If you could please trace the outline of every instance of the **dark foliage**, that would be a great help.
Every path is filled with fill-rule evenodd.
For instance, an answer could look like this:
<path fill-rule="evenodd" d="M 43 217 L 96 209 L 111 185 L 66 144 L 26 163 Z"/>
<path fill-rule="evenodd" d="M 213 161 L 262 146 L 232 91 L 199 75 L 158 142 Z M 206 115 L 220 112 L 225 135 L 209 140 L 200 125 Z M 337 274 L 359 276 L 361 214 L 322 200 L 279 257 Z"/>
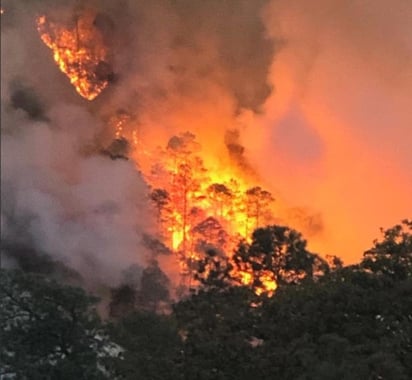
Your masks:
<path fill-rule="evenodd" d="M 251 244 L 242 243 L 236 253 L 237 265 L 250 265 L 257 279 L 261 270 L 270 270 L 280 284 L 274 296 L 256 295 L 253 287 L 237 286 L 229 275 L 230 269 L 215 250 L 206 251 L 197 268 L 201 287 L 174 304 L 167 314 L 159 315 L 159 303 L 169 301 L 167 279 L 155 262 L 139 274 L 140 286 L 128 284 L 113 290 L 112 301 L 117 313 L 109 325 L 103 326 L 93 310 L 94 300 L 79 289 L 61 286 L 42 277 L 15 272 L 2 272 L 0 286 L 1 306 L 0 311 L 1 331 L 0 368 L 23 379 L 110 379 L 199 380 L 301 379 L 338 380 L 406 380 L 412 378 L 412 279 L 410 275 L 411 251 L 410 221 L 383 232 L 382 241 L 376 241 L 359 265 L 343 266 L 340 260 L 333 258 L 332 271 L 322 259 L 306 250 L 306 243 L 299 233 L 286 227 L 272 226 L 255 231 Z"/>
<path fill-rule="evenodd" d="M 390 277 L 394 279 L 404 279 L 412 277 L 412 220 L 403 220 L 401 223 L 387 230 L 381 230 L 383 238 L 381 241 L 375 239 L 373 248 L 365 252 L 364 257 L 361 263 L 362 267 L 377 274 Z"/>
<path fill-rule="evenodd" d="M 263 228 L 259 228 L 254 231 L 252 235 L 252 241 L 250 244 L 245 242 L 241 243 L 233 256 L 235 264 L 239 270 L 252 273 L 253 277 L 252 284 L 254 288 L 258 288 L 262 286 L 261 277 L 267 272 L 271 273 L 278 286 L 289 284 L 296 284 L 306 280 L 313 280 L 329 272 L 329 267 L 326 261 L 306 249 L 306 242 L 300 233 L 288 227 L 275 225 Z"/>
<path fill-rule="evenodd" d="M 91 296 L 86 295 L 82 289 L 62 285 L 38 275 L 2 270 L 0 274 L 0 376 L 12 375 L 19 379 L 41 380 L 46 379 L 100 379 L 105 378 L 105 372 L 101 370 L 100 361 L 105 355 L 105 349 L 109 347 L 100 320 L 94 310 L 97 299 Z"/>
<path fill-rule="evenodd" d="M 119 378 L 127 380 L 141 379 L 160 380 L 175 379 L 177 380 L 182 378 L 180 373 L 181 361 L 181 341 L 176 324 L 172 318 L 167 316 L 160 316 L 154 313 L 140 312 L 136 312 L 131 314 L 124 318 L 120 319 L 117 323 L 110 326 L 110 331 L 112 339 L 118 343 L 124 350 L 122 356 L 111 360 L 113 368 Z"/>

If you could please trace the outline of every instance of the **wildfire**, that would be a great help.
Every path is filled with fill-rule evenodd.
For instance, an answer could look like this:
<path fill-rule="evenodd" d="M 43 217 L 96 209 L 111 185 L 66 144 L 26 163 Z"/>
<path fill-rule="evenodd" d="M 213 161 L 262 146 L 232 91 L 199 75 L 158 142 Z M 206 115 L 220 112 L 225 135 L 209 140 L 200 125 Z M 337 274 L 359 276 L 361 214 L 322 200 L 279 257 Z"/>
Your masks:
<path fill-rule="evenodd" d="M 42 40 L 53 52 L 53 57 L 62 72 L 66 74 L 78 93 L 83 97 L 89 100 L 95 99 L 107 86 L 112 75 L 111 67 L 108 62 L 108 50 L 105 45 L 102 35 L 94 24 L 96 15 L 92 11 L 83 13 L 81 17 L 75 17 L 70 25 L 64 26 L 49 19 L 44 15 L 37 17 L 37 28 Z"/>
<path fill-rule="evenodd" d="M 235 166 L 206 167 L 205 161 L 207 157 L 191 133 L 184 133 L 171 138 L 166 148 L 161 152 L 156 152 L 156 157 L 135 157 L 146 179 L 153 189 L 151 197 L 158 214 L 158 226 L 164 240 L 182 259 L 182 272 L 190 277 L 196 269 L 196 262 L 203 259 L 207 250 L 222 252 L 230 256 L 240 240 L 247 240 L 254 229 L 267 223 L 273 218 L 272 211 L 273 197 L 259 186 L 252 186 Z M 260 286 L 254 286 L 256 293 L 272 295 L 277 286 L 270 272 L 260 277 Z M 231 275 L 245 285 L 252 285 L 253 277 L 249 272 L 237 272 L 234 268 Z M 148 166 L 144 165 L 143 160 L 150 162 Z"/>
<path fill-rule="evenodd" d="M 240 240 L 248 241 L 255 228 L 270 224 L 273 219 L 274 198 L 269 193 L 259 186 L 234 164 L 219 162 L 208 156 L 208 151 L 203 150 L 193 134 L 188 132 L 172 136 L 164 148 L 156 147 L 138 137 L 138 129 L 131 115 L 122 110 L 109 118 L 108 123 L 112 128 L 115 141 L 128 141 L 133 150 L 129 156 L 135 161 L 151 189 L 150 197 L 157 215 L 159 238 L 178 258 L 181 270 L 181 277 L 184 285 L 194 285 L 191 279 L 208 252 L 217 252 L 215 257 L 225 257 L 232 261 L 232 255 Z M 257 281 L 251 273 L 240 271 L 234 265 L 230 276 L 240 284 L 253 286 L 257 294 L 272 295 L 276 288 L 276 282 L 270 272 L 264 272 Z M 118 156 L 118 152 L 114 149 L 112 156 Z M 203 273 L 207 273 L 211 269 L 206 267 Z"/>
<path fill-rule="evenodd" d="M 210 159 L 197 141 L 193 134 L 188 132 L 171 137 L 166 147 L 162 151 L 144 146 L 133 123 L 133 117 L 128 112 L 120 111 L 107 120 L 113 129 L 115 142 L 107 149 L 112 157 L 128 157 L 129 141 L 134 149 L 133 158 L 152 189 L 150 197 L 157 212 L 159 239 L 171 250 L 176 253 L 181 265 L 182 279 L 190 282 L 196 270 L 196 265 L 204 259 L 207 252 L 217 252 L 231 260 L 231 254 L 240 240 L 247 240 L 254 229 L 272 221 L 272 204 L 274 200 L 269 193 L 249 180 L 244 172 L 234 164 L 224 163 Z M 108 84 L 109 80 L 108 52 L 102 34 L 95 25 L 96 14 L 92 11 L 82 12 L 81 18 L 76 16 L 70 25 L 54 22 L 44 15 L 37 18 L 37 26 L 41 39 L 53 52 L 53 56 L 61 71 L 67 75 L 79 94 L 88 100 L 92 100 L 101 93 Z M 237 273 L 234 268 L 231 275 L 244 285 L 253 285 L 257 294 L 265 293 L 271 296 L 276 288 L 276 283 L 270 273 L 264 273 L 259 280 L 259 286 L 254 286 L 252 274 L 245 272 Z"/>

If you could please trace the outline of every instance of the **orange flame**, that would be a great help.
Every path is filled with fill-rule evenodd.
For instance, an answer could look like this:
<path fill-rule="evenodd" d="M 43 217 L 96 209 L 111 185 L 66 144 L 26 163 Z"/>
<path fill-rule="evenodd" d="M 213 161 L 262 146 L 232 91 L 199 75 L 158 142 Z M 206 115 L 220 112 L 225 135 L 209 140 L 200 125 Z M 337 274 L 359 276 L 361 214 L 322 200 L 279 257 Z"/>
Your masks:
<path fill-rule="evenodd" d="M 223 252 L 230 257 L 239 241 L 248 238 L 255 228 L 270 223 L 272 216 L 272 204 L 273 198 L 269 197 L 269 193 L 257 186 L 250 180 L 234 165 L 226 165 L 206 166 L 207 155 L 194 140 L 194 136 L 189 133 L 173 137 L 169 141 L 168 148 L 161 152 L 148 152 L 144 149 L 145 154 L 136 153 L 135 159 L 151 188 L 164 190 L 168 197 L 164 204 L 157 203 L 159 215 L 159 229 L 162 233 L 165 243 L 185 261 L 180 267 L 187 277 L 194 274 L 189 272 L 196 270 L 195 264 L 208 248 Z M 264 293 L 271 296 L 276 288 L 276 283 L 271 272 L 266 272 L 258 279 L 261 285 L 254 288 L 257 295 Z M 231 276 L 244 285 L 253 285 L 253 274 L 233 269 Z M 186 147 L 184 140 L 189 139 Z"/>
<path fill-rule="evenodd" d="M 270 222 L 271 214 L 271 196 L 249 179 L 247 175 L 229 160 L 224 163 L 215 157 L 210 157 L 194 140 L 194 136 L 188 133 L 172 137 L 167 148 L 159 154 L 159 150 L 147 148 L 143 145 L 135 127 L 129 127 L 134 122 L 128 113 L 121 113 L 110 118 L 109 123 L 113 128 L 115 139 L 125 139 L 132 142 L 135 149 L 133 157 L 151 188 L 162 190 L 164 198 L 157 199 L 159 230 L 165 243 L 175 252 L 180 261 L 182 277 L 190 278 L 193 274 L 195 264 L 210 247 L 229 256 L 241 239 L 247 239 L 254 229 Z M 67 75 L 79 94 L 89 100 L 95 99 L 108 84 L 108 75 L 102 75 L 99 71 L 108 60 L 108 52 L 101 34 L 94 25 L 95 13 L 89 11 L 76 18 L 73 26 L 62 25 L 50 20 L 44 15 L 37 18 L 37 26 L 41 39 L 53 52 L 53 56 L 61 71 Z M 259 278 L 261 286 L 255 289 L 255 293 L 272 295 L 277 285 L 269 271 Z M 245 272 L 236 273 L 234 268 L 232 276 L 244 285 L 253 285 L 253 274 Z"/>
<path fill-rule="evenodd" d="M 107 87 L 111 73 L 110 66 L 108 63 L 108 52 L 100 32 L 93 24 L 95 17 L 94 12 L 86 12 L 80 17 L 76 17 L 73 25 L 66 28 L 61 25 L 50 20 L 44 15 L 37 17 L 37 28 L 42 40 L 53 52 L 53 57 L 62 72 L 66 74 L 78 93 L 83 97 L 89 100 L 93 100 Z"/>

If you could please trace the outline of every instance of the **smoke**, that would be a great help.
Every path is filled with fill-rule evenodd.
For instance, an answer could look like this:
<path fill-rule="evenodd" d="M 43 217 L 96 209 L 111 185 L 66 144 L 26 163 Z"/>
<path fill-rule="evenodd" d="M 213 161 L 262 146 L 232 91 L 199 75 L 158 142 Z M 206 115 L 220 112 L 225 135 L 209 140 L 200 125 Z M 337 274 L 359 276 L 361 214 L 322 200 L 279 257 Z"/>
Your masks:
<path fill-rule="evenodd" d="M 410 108 L 412 92 L 412 3 L 406 0 L 386 1 L 285 1 L 272 1 L 265 11 L 264 18 L 268 33 L 286 42 L 272 64 L 270 79 L 276 90 L 265 105 L 265 116 L 256 121 L 259 138 L 251 138 L 254 161 L 262 173 L 271 173 L 272 183 L 288 200 L 317 209 L 322 214 L 326 230 L 319 238 L 311 239 L 315 249 L 337 253 L 349 262 L 358 260 L 361 252 L 370 246 L 380 227 L 387 227 L 412 214 L 412 114 Z"/>
<path fill-rule="evenodd" d="M 279 220 L 289 222 L 309 236 L 312 249 L 341 255 L 345 261 L 355 261 L 376 235 L 378 227 L 392 224 L 412 213 L 412 174 L 410 97 L 412 88 L 411 61 L 412 7 L 409 1 L 347 1 L 221 0 L 89 1 L 85 2 L 40 0 L 36 1 L 3 1 L 1 82 L 2 126 L 2 239 L 27 241 L 41 251 L 55 255 L 87 275 L 107 278 L 131 263 L 145 261 L 140 237 L 151 225 L 146 195 L 148 190 L 139 172 L 131 161 L 120 159 L 113 160 L 98 153 L 113 147 L 112 115 L 122 115 L 126 121 L 122 133 L 130 140 L 136 130 L 141 150 L 155 151 L 156 146 L 166 146 L 171 136 L 187 131 L 194 133 L 203 148 L 205 164 L 210 168 L 220 165 L 235 165 L 248 176 L 268 185 L 275 196 Z M 59 22 L 70 22 L 86 6 L 97 10 L 95 23 L 110 50 L 111 83 L 93 102 L 80 98 L 54 63 L 50 51 L 41 41 L 35 27 L 35 16 L 46 13 Z"/>
<path fill-rule="evenodd" d="M 146 197 L 148 189 L 132 161 L 111 159 L 98 153 L 96 138 L 103 129 L 103 125 L 83 100 L 71 94 L 71 90 L 55 69 L 53 62 L 49 65 L 50 57 L 38 42 L 32 13 L 27 14 L 22 3 L 14 2 L 12 23 L 2 25 L 2 60 L 1 65 L 2 85 L 1 200 L 2 241 L 8 246 L 28 246 L 40 253 L 45 253 L 79 271 L 87 283 L 102 282 L 112 284 L 119 280 L 119 273 L 131 263 L 145 264 L 145 252 L 141 242 L 143 233 L 151 231 L 151 219 Z"/>
<path fill-rule="evenodd" d="M 266 1 L 152 1 L 89 1 L 82 5 L 75 1 L 20 1 L 2 1 L 5 13 L 2 17 L 2 228 L 2 241 L 28 246 L 57 258 L 92 280 L 115 281 L 123 268 L 134 262 L 144 265 L 145 250 L 141 243 L 141 236 L 152 229 L 147 196 L 148 188 L 132 161 L 120 159 L 112 160 L 100 153 L 107 150 L 112 158 L 121 156 L 112 152 L 114 132 L 110 120 L 113 115 L 125 115 L 132 122 L 125 125 L 124 136 L 140 125 L 139 136 L 151 149 L 168 141 L 171 136 L 186 130 L 194 132 L 215 161 L 223 153 L 227 162 L 234 160 L 241 166 L 248 166 L 238 134 L 236 120 L 244 111 L 259 112 L 271 89 L 266 79 L 276 48 L 266 34 L 259 13 Z M 75 16 L 88 7 L 98 10 L 95 23 L 109 48 L 114 81 L 94 102 L 88 102 L 78 96 L 52 60 L 51 52 L 40 40 L 35 24 L 36 17 L 45 13 L 56 22 L 71 25 Z"/>
<path fill-rule="evenodd" d="M 38 250 L 48 253 L 60 259 L 78 270 L 89 278 L 96 276 L 111 280 L 126 264 L 144 260 L 135 255 L 141 249 L 140 236 L 143 230 L 151 227 L 147 208 L 143 202 L 147 189 L 140 175 L 131 162 L 120 160 L 113 161 L 106 157 L 94 155 L 86 155 L 80 150 L 88 139 L 84 131 L 92 132 L 96 122 L 81 108 L 64 105 L 49 110 L 50 121 L 46 122 L 35 122 L 31 120 L 20 120 L 12 126 L 13 131 L 2 135 L 2 216 L 6 223 L 2 238 L 8 240 L 26 239 L 33 242 Z"/>

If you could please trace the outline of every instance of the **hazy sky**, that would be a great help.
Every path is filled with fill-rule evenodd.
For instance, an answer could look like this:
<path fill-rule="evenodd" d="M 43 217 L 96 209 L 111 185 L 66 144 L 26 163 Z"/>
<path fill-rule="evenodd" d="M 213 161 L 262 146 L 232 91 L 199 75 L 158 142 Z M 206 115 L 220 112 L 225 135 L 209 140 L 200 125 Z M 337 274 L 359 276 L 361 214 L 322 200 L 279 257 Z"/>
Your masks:
<path fill-rule="evenodd" d="M 274 173 L 270 177 L 271 182 L 286 198 L 318 209 L 322 214 L 326 230 L 322 237 L 313 241 L 315 248 L 333 250 L 349 261 L 357 260 L 363 250 L 371 246 L 372 239 L 378 236 L 378 228 L 391 226 L 403 218 L 412 217 L 412 2 L 406 0 L 388 1 L 278 1 L 272 2 L 264 13 L 265 24 L 270 34 L 284 39 L 285 45 L 276 56 L 272 65 L 270 77 L 275 89 L 265 106 L 262 137 L 253 148 L 256 163 L 264 173 Z"/>

